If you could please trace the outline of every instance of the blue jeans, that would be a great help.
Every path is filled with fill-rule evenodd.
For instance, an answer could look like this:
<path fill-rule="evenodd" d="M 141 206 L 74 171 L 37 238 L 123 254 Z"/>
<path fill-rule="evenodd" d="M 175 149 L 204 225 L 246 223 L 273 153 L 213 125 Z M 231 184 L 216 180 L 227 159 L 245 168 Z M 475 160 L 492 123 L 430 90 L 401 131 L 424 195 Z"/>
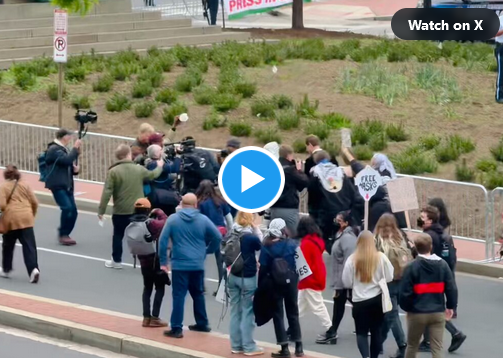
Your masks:
<path fill-rule="evenodd" d="M 231 274 L 229 277 L 228 287 L 230 298 L 230 304 L 231 308 L 230 317 L 230 333 L 231 349 L 234 351 L 255 352 L 257 348 L 253 335 L 255 327 L 253 305 L 253 297 L 257 287 L 257 277 L 242 278 Z"/>
<path fill-rule="evenodd" d="M 398 303 L 399 299 L 400 281 L 393 281 L 388 283 L 388 287 L 393 307 L 391 311 L 385 314 L 384 323 L 382 329 L 382 336 L 383 344 L 386 340 L 388 335 L 389 330 L 391 329 L 396 342 L 398 347 L 402 347 L 406 346 L 407 342 L 399 316 L 399 307 Z"/>
<path fill-rule="evenodd" d="M 75 203 L 74 194 L 72 190 L 57 189 L 59 190 L 53 190 L 52 193 L 55 201 L 60 208 L 61 212 L 60 224 L 59 231 L 59 238 L 70 236 L 70 235 L 74 228 L 77 220 L 78 214 L 77 208 Z"/>
<path fill-rule="evenodd" d="M 130 221 L 131 215 L 120 215 L 114 214 L 112 216 L 113 230 L 112 253 L 112 258 L 114 262 L 118 263 L 122 263 L 123 245 L 123 240 L 127 226 L 130 224 L 131 220 Z"/>
<path fill-rule="evenodd" d="M 171 330 L 183 330 L 183 325 L 185 298 L 188 290 L 192 298 L 194 314 L 196 323 L 199 327 L 207 327 L 209 324 L 206 311 L 204 293 L 204 271 L 188 271 L 172 270 L 172 296 L 173 302 L 171 318 Z"/>

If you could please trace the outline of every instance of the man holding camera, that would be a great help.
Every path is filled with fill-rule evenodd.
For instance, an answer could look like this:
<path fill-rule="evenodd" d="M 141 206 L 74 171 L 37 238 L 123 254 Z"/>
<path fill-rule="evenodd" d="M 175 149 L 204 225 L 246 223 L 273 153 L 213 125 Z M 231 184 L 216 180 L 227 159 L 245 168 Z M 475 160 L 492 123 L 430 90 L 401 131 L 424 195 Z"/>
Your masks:
<path fill-rule="evenodd" d="M 231 138 L 231 139 L 227 141 L 226 148 L 222 150 L 217 154 L 217 158 L 219 165 L 222 165 L 226 157 L 233 153 L 235 151 L 239 149 L 240 149 L 241 143 L 238 139 L 234 138 Z"/>
<path fill-rule="evenodd" d="M 78 157 L 80 153 L 81 142 L 80 138 L 76 140 L 71 151 L 68 147 L 73 137 L 74 133 L 65 129 L 61 129 L 56 132 L 56 138 L 48 146 L 46 154 L 46 163 L 49 170 L 45 182 L 45 187 L 51 191 L 55 201 L 61 209 L 61 215 L 59 231 L 59 244 L 66 246 L 73 246 L 77 242 L 69 237 L 74 228 L 78 215 L 74 195 L 74 176 L 79 173 L 79 167 L 76 163 Z"/>

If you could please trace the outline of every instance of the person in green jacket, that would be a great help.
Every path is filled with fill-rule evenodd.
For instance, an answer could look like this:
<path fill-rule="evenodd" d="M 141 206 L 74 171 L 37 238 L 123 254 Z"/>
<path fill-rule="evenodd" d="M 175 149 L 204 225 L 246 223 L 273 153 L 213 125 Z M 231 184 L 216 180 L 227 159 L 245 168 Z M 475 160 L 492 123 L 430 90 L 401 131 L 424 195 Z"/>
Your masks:
<path fill-rule="evenodd" d="M 115 154 L 117 161 L 109 169 L 100 202 L 98 216 L 101 221 L 111 198 L 113 198 L 113 216 L 112 214 L 113 232 L 112 259 L 104 263 L 107 268 L 122 269 L 123 238 L 125 230 L 130 222 L 130 218 L 134 213 L 134 205 L 137 199 L 144 197 L 143 186 L 144 181 L 149 181 L 157 178 L 162 174 L 163 160 L 158 160 L 156 170 L 150 171 L 144 167 L 136 164 L 132 161 L 132 155 L 131 148 L 127 145 L 123 144 L 117 148 Z"/>

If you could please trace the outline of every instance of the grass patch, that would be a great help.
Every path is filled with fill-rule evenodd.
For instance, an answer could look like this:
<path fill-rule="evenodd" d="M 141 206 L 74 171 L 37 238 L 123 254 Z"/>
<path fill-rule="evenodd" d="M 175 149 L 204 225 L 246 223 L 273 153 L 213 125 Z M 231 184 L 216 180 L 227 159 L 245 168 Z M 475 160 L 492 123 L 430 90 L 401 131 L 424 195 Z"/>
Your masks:
<path fill-rule="evenodd" d="M 435 153 L 437 160 L 441 163 L 445 163 L 457 160 L 462 154 L 466 154 L 471 152 L 475 149 L 475 145 L 471 139 L 462 138 L 461 136 L 457 135 L 451 135 L 445 141 L 435 148 Z"/>
<path fill-rule="evenodd" d="M 503 172 L 499 171 L 492 171 L 494 172 L 487 173 L 484 177 L 483 183 L 485 187 L 491 190 L 492 190 L 498 187 L 503 187 Z"/>
<path fill-rule="evenodd" d="M 476 169 L 478 170 L 486 173 L 491 172 L 496 170 L 498 166 L 497 162 L 491 159 L 481 159 L 477 161 L 476 165 Z"/>
<path fill-rule="evenodd" d="M 303 117 L 312 118 L 316 118 L 318 115 L 319 100 L 316 100 L 313 102 L 310 101 L 308 96 L 309 95 L 305 94 L 302 101 L 296 105 L 296 110 L 299 115 Z"/>
<path fill-rule="evenodd" d="M 415 81 L 418 87 L 429 92 L 430 94 L 430 102 L 443 105 L 455 102 L 460 102 L 462 99 L 462 93 L 455 77 L 450 75 L 444 70 L 436 67 L 430 64 L 420 67 L 415 74 Z"/>
<path fill-rule="evenodd" d="M 409 137 L 405 130 L 404 126 L 402 122 L 399 122 L 401 123 L 397 125 L 392 123 L 387 125 L 386 128 L 386 135 L 391 141 L 398 142 L 408 141 Z"/>
<path fill-rule="evenodd" d="M 322 142 L 322 148 L 332 156 L 330 157 L 336 157 L 339 155 L 341 147 L 340 142 L 341 141 L 326 140 Z"/>
<path fill-rule="evenodd" d="M 284 109 L 293 108 L 294 104 L 292 98 L 286 95 L 282 94 L 276 94 L 278 95 L 273 95 L 272 100 L 275 104 L 278 109 Z"/>
<path fill-rule="evenodd" d="M 352 134 L 352 141 L 356 144 L 364 145 L 368 144 L 371 138 L 371 135 L 367 127 L 364 123 L 360 123 L 353 126 L 351 136 Z"/>
<path fill-rule="evenodd" d="M 215 111 L 210 111 L 210 112 L 205 118 L 202 125 L 202 129 L 206 131 L 211 130 L 217 128 L 225 127 L 227 124 L 227 118 L 224 116 Z"/>
<path fill-rule="evenodd" d="M 130 109 L 132 104 L 131 103 L 130 99 L 126 96 L 122 94 L 116 93 L 111 98 L 107 100 L 106 105 L 106 107 L 107 111 L 112 112 L 122 112 Z"/>
<path fill-rule="evenodd" d="M 321 119 L 332 129 L 350 128 L 352 123 L 351 119 L 342 114 L 338 113 L 330 112 L 332 113 L 325 114 L 321 116 Z"/>
<path fill-rule="evenodd" d="M 213 103 L 215 99 L 217 94 L 217 90 L 213 87 L 208 85 L 203 84 L 193 89 L 193 93 L 194 99 L 197 104 L 202 105 L 209 105 Z"/>
<path fill-rule="evenodd" d="M 47 94 L 51 101 L 56 101 L 58 100 L 59 90 L 59 86 L 56 84 L 51 84 L 47 89 Z M 67 96 L 66 88 L 63 87 L 63 94 L 62 92 L 63 98 Z"/>
<path fill-rule="evenodd" d="M 65 77 L 66 81 L 73 82 L 83 82 L 86 78 L 87 73 L 85 68 L 82 65 L 81 67 L 69 68 L 66 69 L 65 73 Z"/>
<path fill-rule="evenodd" d="M 113 77 L 109 75 L 103 75 L 105 76 L 100 76 L 97 81 L 93 84 L 93 91 L 95 92 L 99 92 L 103 93 L 104 92 L 108 92 L 112 89 L 114 81 Z"/>
<path fill-rule="evenodd" d="M 156 108 L 158 104 L 154 101 L 143 101 L 145 102 L 140 102 L 135 104 L 134 108 L 135 116 L 138 118 L 146 118 L 150 117 Z"/>
<path fill-rule="evenodd" d="M 153 67 L 149 67 L 141 73 L 139 75 L 137 79 L 138 82 L 150 82 L 151 86 L 154 88 L 159 88 L 163 82 L 164 80 L 164 76 L 161 68 Z"/>
<path fill-rule="evenodd" d="M 202 83 L 202 74 L 200 71 L 193 69 L 187 71 L 176 78 L 175 86 L 176 90 L 187 93 L 192 91 L 192 89 L 198 86 Z"/>
<path fill-rule="evenodd" d="M 109 71 L 111 76 L 116 80 L 119 81 L 124 81 L 131 78 L 134 73 L 135 75 L 138 71 L 138 66 L 134 63 L 119 63 L 112 66 Z"/>
<path fill-rule="evenodd" d="M 37 78 L 34 74 L 27 71 L 22 71 L 18 72 L 14 72 L 15 83 L 21 90 L 25 91 L 30 89 L 34 86 L 35 86 L 37 82 Z"/>
<path fill-rule="evenodd" d="M 503 138 L 498 144 L 497 146 L 491 148 L 490 151 L 494 159 L 499 162 L 503 162 Z"/>
<path fill-rule="evenodd" d="M 390 159 L 394 165 L 397 171 L 403 174 L 416 175 L 426 173 L 435 173 L 438 167 L 438 163 L 435 158 L 431 153 L 421 151 L 418 147 L 410 147 L 397 154 L 390 156 Z"/>
<path fill-rule="evenodd" d="M 373 135 L 372 135 L 370 139 L 368 144 L 371 150 L 376 151 L 381 151 L 387 148 L 387 138 L 385 134 L 383 133 L 378 133 Z"/>
<path fill-rule="evenodd" d="M 368 145 L 357 145 L 352 148 L 353 155 L 354 153 L 355 158 L 361 161 L 366 161 L 370 160 L 373 156 L 373 152 Z"/>
<path fill-rule="evenodd" d="M 89 109 L 91 108 L 91 104 L 88 96 L 74 96 L 71 101 L 72 107 L 75 109 Z"/>
<path fill-rule="evenodd" d="M 304 140 L 300 139 L 297 139 L 293 142 L 292 147 L 295 153 L 306 153 L 307 151 L 306 145 Z"/>
<path fill-rule="evenodd" d="M 326 123 L 317 121 L 311 121 L 306 125 L 305 129 L 305 133 L 309 135 L 315 135 L 322 141 L 328 138 L 330 134 L 331 130 L 331 129 Z"/>
<path fill-rule="evenodd" d="M 475 178 L 475 171 L 471 168 L 468 167 L 465 160 L 464 159 L 461 165 L 456 165 L 455 173 L 457 181 L 468 182 L 472 182 Z"/>
<path fill-rule="evenodd" d="M 230 133 L 232 136 L 241 137 L 249 137 L 252 133 L 252 129 L 251 125 L 245 122 L 235 122 L 230 124 L 229 129 Z"/>
<path fill-rule="evenodd" d="M 441 142 L 441 138 L 435 135 L 430 135 L 420 138 L 419 142 L 422 147 L 426 150 L 431 150 L 436 148 Z"/>
<path fill-rule="evenodd" d="M 293 110 L 291 110 L 285 109 L 287 110 L 282 110 L 276 111 L 275 116 L 276 120 L 278 124 L 278 128 L 282 130 L 289 130 L 294 129 L 299 127 L 300 123 L 300 118 L 297 112 Z"/>
<path fill-rule="evenodd" d="M 178 97 L 178 93 L 174 90 L 169 88 L 165 88 L 158 92 L 158 93 L 156 97 L 156 101 L 170 105 L 177 101 Z"/>
<path fill-rule="evenodd" d="M 272 127 L 268 128 L 256 130 L 254 134 L 258 141 L 263 144 L 266 144 L 270 142 L 276 142 L 281 145 L 282 139 L 277 129 Z"/>
<path fill-rule="evenodd" d="M 181 102 L 174 102 L 173 104 L 164 110 L 163 115 L 163 119 L 165 123 L 169 125 L 173 125 L 176 116 L 178 116 L 183 113 L 188 113 L 188 108 L 185 103 Z"/>
<path fill-rule="evenodd" d="M 216 111 L 221 112 L 227 112 L 234 109 L 238 108 L 241 102 L 241 96 L 230 93 L 217 93 L 214 97 L 213 103 L 213 107 Z"/>
<path fill-rule="evenodd" d="M 248 81 L 244 79 L 241 79 L 235 83 L 234 88 L 234 92 L 237 94 L 242 96 L 242 98 L 250 98 L 257 93 L 257 84 L 254 82 Z"/>
<path fill-rule="evenodd" d="M 275 110 L 277 109 L 276 103 L 271 99 L 267 98 L 257 98 L 252 101 L 251 106 L 251 111 L 252 115 L 260 118 L 266 120 L 274 118 L 275 114 Z"/>
<path fill-rule="evenodd" d="M 133 87 L 132 90 L 132 97 L 135 98 L 144 98 L 151 95 L 153 93 L 153 89 L 152 84 L 148 81 L 143 81 L 139 82 L 136 82 Z"/>

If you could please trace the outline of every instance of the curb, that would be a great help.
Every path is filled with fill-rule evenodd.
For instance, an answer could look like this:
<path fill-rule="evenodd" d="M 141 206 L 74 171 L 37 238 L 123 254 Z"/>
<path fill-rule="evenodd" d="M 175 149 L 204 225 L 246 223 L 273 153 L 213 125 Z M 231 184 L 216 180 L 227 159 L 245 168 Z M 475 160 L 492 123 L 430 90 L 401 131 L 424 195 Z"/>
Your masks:
<path fill-rule="evenodd" d="M 475 261 L 464 259 L 458 259 L 456 266 L 456 272 L 459 272 L 482 276 L 494 278 L 499 278 L 503 277 L 503 265 L 487 263 L 482 264 Z"/>
<path fill-rule="evenodd" d="M 97 214 L 99 206 L 99 202 L 94 200 L 80 198 L 76 197 L 75 200 L 78 210 L 90 212 Z M 40 204 L 52 206 L 57 206 L 52 195 L 52 194 L 44 192 L 39 191 L 35 191 L 35 195 L 37 198 Z M 109 204 L 106 211 L 106 215 L 112 215 L 113 209 L 113 205 Z"/>

